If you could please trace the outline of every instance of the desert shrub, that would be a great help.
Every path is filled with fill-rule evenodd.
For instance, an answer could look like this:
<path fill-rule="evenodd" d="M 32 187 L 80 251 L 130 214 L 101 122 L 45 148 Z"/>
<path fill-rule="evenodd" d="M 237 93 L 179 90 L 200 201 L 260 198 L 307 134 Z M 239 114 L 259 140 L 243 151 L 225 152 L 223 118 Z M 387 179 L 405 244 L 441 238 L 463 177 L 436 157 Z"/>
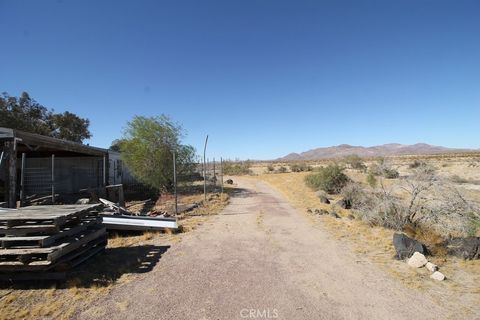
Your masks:
<path fill-rule="evenodd" d="M 253 173 L 250 169 L 251 165 L 251 161 L 247 160 L 248 161 L 239 161 L 235 162 L 231 161 L 225 161 L 223 165 L 223 173 L 226 175 L 247 175 Z"/>
<path fill-rule="evenodd" d="M 409 164 L 409 168 L 414 169 L 414 168 L 418 168 L 418 167 L 426 165 L 426 163 L 422 161 L 418 160 L 414 160 L 413 162 Z"/>
<path fill-rule="evenodd" d="M 433 168 L 427 165 L 422 165 L 412 169 L 412 173 L 387 189 L 382 182 L 379 188 L 375 188 L 371 191 L 364 189 L 359 185 L 349 184 L 342 190 L 342 195 L 352 201 L 352 208 L 358 217 L 372 225 L 377 225 L 397 230 L 404 230 L 406 226 L 420 229 L 446 238 L 450 235 L 457 236 L 465 236 L 477 234 L 480 223 L 480 210 L 478 206 L 466 199 L 459 190 L 447 180 L 440 179 Z"/>
<path fill-rule="evenodd" d="M 347 175 L 343 172 L 344 168 L 336 164 L 333 164 L 323 168 L 319 168 L 317 172 L 309 175 L 305 177 L 305 182 L 307 186 L 315 190 L 322 190 L 330 194 L 339 193 L 341 190 L 350 180 Z"/>
<path fill-rule="evenodd" d="M 399 177 L 399 173 L 396 169 L 390 168 L 385 168 L 383 171 L 383 177 L 387 178 L 388 179 L 395 179 Z"/>
<path fill-rule="evenodd" d="M 388 162 L 384 159 L 380 159 L 377 163 L 372 164 L 369 169 L 369 173 L 376 176 L 381 176 L 388 179 L 395 179 L 399 177 L 399 172 L 394 168 L 390 166 Z"/>
<path fill-rule="evenodd" d="M 290 165 L 290 170 L 293 172 L 299 172 L 310 171 L 313 169 L 309 166 L 308 166 L 304 163 L 297 163 Z"/>
<path fill-rule="evenodd" d="M 357 203 L 353 209 L 357 216 L 361 219 L 372 225 L 382 226 L 388 228 L 396 230 L 403 230 L 408 223 L 408 211 L 406 207 L 399 198 L 393 196 L 391 192 L 386 192 L 384 189 L 383 191 L 363 194 L 364 197 L 362 201 Z"/>
<path fill-rule="evenodd" d="M 285 173 L 287 172 L 287 168 L 284 166 L 282 166 L 277 169 L 277 173 Z"/>
<path fill-rule="evenodd" d="M 267 167 L 267 171 L 269 172 L 273 172 L 275 169 L 273 165 L 271 164 L 270 163 Z"/>
<path fill-rule="evenodd" d="M 366 204 L 371 201 L 367 192 L 362 186 L 363 185 L 351 181 L 345 185 L 342 189 L 340 193 L 344 199 L 349 201 L 353 209 L 359 209 L 365 207 Z"/>
<path fill-rule="evenodd" d="M 370 172 L 367 175 L 366 179 L 369 186 L 373 188 L 375 188 L 377 184 L 377 180 L 375 176 L 375 175 Z"/>
<path fill-rule="evenodd" d="M 349 155 L 344 158 L 344 163 L 349 166 L 353 169 L 358 170 L 363 172 L 364 171 L 368 168 L 367 167 L 364 163 L 362 159 L 358 155 L 352 154 L 354 155 Z"/>

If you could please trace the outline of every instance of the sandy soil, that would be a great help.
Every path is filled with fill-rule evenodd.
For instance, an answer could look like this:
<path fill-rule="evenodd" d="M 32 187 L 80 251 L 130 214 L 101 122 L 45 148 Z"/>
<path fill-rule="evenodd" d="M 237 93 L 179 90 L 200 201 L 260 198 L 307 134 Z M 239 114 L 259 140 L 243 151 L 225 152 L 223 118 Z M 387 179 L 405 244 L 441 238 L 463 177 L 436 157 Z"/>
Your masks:
<path fill-rule="evenodd" d="M 89 308 L 76 314 L 77 319 L 95 319 L 99 318 L 122 319 L 343 319 L 441 319 L 447 316 L 446 310 L 436 304 L 425 293 L 407 289 L 366 260 L 358 259 L 346 244 L 332 239 L 326 231 L 313 224 L 306 216 L 298 212 L 278 194 L 263 182 L 237 179 L 238 187 L 242 189 L 231 198 L 231 203 L 220 215 L 212 217 L 208 222 L 192 232 L 185 234 L 180 242 L 172 245 L 161 257 L 153 270 L 137 276 L 130 282 L 113 290 L 109 295 L 94 302 Z"/>

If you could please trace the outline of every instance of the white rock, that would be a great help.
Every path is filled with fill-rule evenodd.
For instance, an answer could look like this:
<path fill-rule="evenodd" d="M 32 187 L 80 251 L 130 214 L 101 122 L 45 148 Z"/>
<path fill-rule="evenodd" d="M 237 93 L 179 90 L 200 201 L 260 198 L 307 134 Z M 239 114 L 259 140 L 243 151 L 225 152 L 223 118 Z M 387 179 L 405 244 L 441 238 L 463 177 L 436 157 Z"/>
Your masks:
<path fill-rule="evenodd" d="M 438 270 L 438 266 L 430 262 L 427 262 L 425 265 L 425 266 L 430 272 L 434 272 Z"/>
<path fill-rule="evenodd" d="M 440 272 L 439 271 L 435 271 L 430 277 L 431 278 L 438 281 L 443 281 L 445 279 L 445 275 L 444 275 Z"/>
<path fill-rule="evenodd" d="M 407 264 L 412 267 L 417 268 L 423 267 L 428 261 L 424 255 L 418 252 L 416 252 L 408 259 Z"/>

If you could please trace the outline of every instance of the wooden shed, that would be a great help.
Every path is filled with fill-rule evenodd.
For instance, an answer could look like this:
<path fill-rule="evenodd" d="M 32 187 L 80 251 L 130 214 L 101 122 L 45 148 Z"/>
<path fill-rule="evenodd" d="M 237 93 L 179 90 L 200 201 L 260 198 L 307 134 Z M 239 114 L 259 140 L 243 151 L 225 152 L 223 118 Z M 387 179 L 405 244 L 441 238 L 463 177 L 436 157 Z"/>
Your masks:
<path fill-rule="evenodd" d="M 73 142 L 25 132 L 9 128 L 0 128 L 0 189 L 3 184 L 3 191 L 0 195 L 0 202 L 4 202 L 7 207 L 15 208 L 18 200 L 22 201 L 30 195 L 67 194 L 79 193 L 81 189 L 105 187 L 109 182 L 109 150 Z"/>

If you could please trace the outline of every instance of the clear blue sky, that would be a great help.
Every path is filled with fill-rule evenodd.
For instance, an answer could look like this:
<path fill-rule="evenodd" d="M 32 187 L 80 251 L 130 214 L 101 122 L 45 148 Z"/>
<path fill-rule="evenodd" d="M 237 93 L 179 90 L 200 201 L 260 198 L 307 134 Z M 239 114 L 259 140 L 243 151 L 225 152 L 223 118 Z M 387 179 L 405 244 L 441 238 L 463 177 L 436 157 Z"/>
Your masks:
<path fill-rule="evenodd" d="M 39 102 L 58 111 L 68 110 L 90 119 L 93 136 L 89 144 L 107 148 L 111 141 L 120 136 L 125 123 L 135 115 L 153 116 L 164 113 L 183 124 L 188 133 L 185 141 L 200 150 L 206 133 L 210 134 L 209 157 L 269 159 L 317 147 L 345 143 L 365 146 L 394 142 L 409 143 L 423 142 L 453 147 L 480 147 L 480 1 L 442 0 L 380 1 L 282 1 L 278 0 L 162 1 L 8 1 L 0 0 L 0 90 L 16 96 L 25 90 Z"/>

